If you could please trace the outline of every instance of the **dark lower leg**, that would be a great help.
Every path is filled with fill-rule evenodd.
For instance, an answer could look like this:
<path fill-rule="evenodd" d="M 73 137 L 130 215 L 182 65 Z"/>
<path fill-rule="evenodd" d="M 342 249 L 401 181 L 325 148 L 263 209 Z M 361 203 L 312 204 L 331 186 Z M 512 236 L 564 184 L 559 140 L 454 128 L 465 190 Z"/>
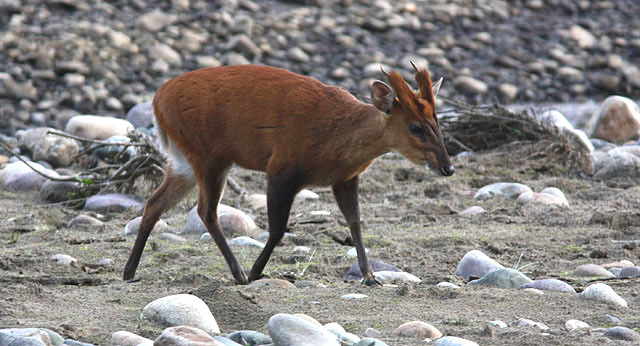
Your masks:
<path fill-rule="evenodd" d="M 194 182 L 187 177 L 173 174 L 168 168 L 162 183 L 156 190 L 146 204 L 136 239 L 123 273 L 123 280 L 130 280 L 134 278 L 142 254 L 147 240 L 154 226 L 162 214 L 181 200 L 187 192 L 193 188 Z"/>
<path fill-rule="evenodd" d="M 358 197 L 358 191 L 359 177 L 357 176 L 346 182 L 339 183 L 332 186 L 333 192 L 339 207 L 349 225 L 351 236 L 356 248 L 359 265 L 363 278 L 365 284 L 370 285 L 378 284 L 372 273 L 365 250 L 361 234 L 361 227 L 359 206 Z"/>
<path fill-rule="evenodd" d="M 267 199 L 269 230 L 269 238 L 264 248 L 252 267 L 249 278 L 250 281 L 259 279 L 275 247 L 282 239 L 287 228 L 288 219 L 292 204 L 296 194 L 300 191 L 303 181 L 303 174 L 298 170 L 295 170 L 268 178 Z"/>

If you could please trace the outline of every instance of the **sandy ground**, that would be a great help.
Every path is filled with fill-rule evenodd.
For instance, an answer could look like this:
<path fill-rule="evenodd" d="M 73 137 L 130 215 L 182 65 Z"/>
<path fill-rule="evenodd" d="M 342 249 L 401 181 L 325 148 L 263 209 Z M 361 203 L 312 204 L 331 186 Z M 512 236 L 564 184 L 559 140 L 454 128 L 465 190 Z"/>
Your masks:
<path fill-rule="evenodd" d="M 598 182 L 583 178 L 560 176 L 542 160 L 514 160 L 505 153 L 475 154 L 454 160 L 456 175 L 442 179 L 393 154 L 380 158 L 362 177 L 360 192 L 365 245 L 370 249 L 370 258 L 393 264 L 423 279 L 422 283 L 380 287 L 341 282 L 341 277 L 355 260 L 345 255 L 350 246 L 340 244 L 333 239 L 344 239 L 349 232 L 328 188 L 313 189 L 321 198 L 295 204 L 289 224 L 291 232 L 298 235 L 276 249 L 265 271 L 267 277 L 317 281 L 328 287 L 290 290 L 236 286 L 215 244 L 190 238 L 185 242 L 174 242 L 151 236 L 138 271 L 141 282 L 125 283 L 119 279 L 134 239 L 120 236 L 124 224 L 137 215 L 133 212 L 104 214 L 105 226 L 64 226 L 73 217 L 83 212 L 40 203 L 36 194 L 0 191 L 0 327 L 45 327 L 80 341 L 106 345 L 114 331 L 127 330 L 154 339 L 163 328 L 138 320 L 143 306 L 157 298 L 176 293 L 192 293 L 202 298 L 211 309 L 224 334 L 245 328 L 266 332 L 266 321 L 274 313 L 306 313 L 323 323 L 338 322 L 349 332 L 361 335 L 369 327 L 381 331 L 381 339 L 391 345 L 417 345 L 421 340 L 395 336 L 392 331 L 405 321 L 420 320 L 433 324 L 445 334 L 467 338 L 483 345 L 582 345 L 598 343 L 599 333 L 567 332 L 563 324 L 570 319 L 584 320 L 594 328 L 613 326 L 604 314 L 616 315 L 630 328 L 640 328 L 640 310 L 636 301 L 640 287 L 634 280 L 607 281 L 630 304 L 628 309 L 619 310 L 603 304 L 580 299 L 577 295 L 546 292 L 542 297 L 515 290 L 464 287 L 457 291 L 434 286 L 444 280 L 464 286 L 465 282 L 453 274 L 464 253 L 477 248 L 507 267 L 522 267 L 531 279 L 558 278 L 567 281 L 580 292 L 587 280 L 570 276 L 576 266 L 586 263 L 604 263 L 624 259 L 639 263 L 640 249 L 631 240 L 640 239 L 640 190 L 634 181 L 622 180 Z M 537 191 L 552 185 L 564 191 L 572 206 L 562 209 L 550 207 L 518 207 L 513 200 L 474 201 L 473 196 L 480 187 L 498 181 L 522 182 Z M 233 168 L 231 175 L 251 193 L 263 193 L 265 180 L 261 174 Z M 163 217 L 176 232 L 183 228 L 188 210 L 195 204 L 195 193 Z M 548 333 L 512 327 L 521 316 L 550 326 Z M 59 266 L 48 258 L 57 253 L 69 254 L 79 260 L 79 266 Z M 258 254 L 258 250 L 235 248 L 236 255 L 247 269 Z M 292 255 L 294 245 L 309 246 L 315 253 L 303 276 L 299 275 L 310 257 Z M 499 318 L 511 326 L 488 335 L 484 330 L 488 322 Z M 232 191 L 228 191 L 222 202 L 251 212 Z M 488 212 L 472 218 L 457 214 L 472 205 L 480 205 Z M 94 263 L 108 257 L 116 263 L 113 269 L 95 269 Z M 368 299 L 349 301 L 340 299 L 341 294 L 367 293 Z M 315 210 L 330 210 L 331 216 L 317 219 L 309 214 Z M 266 213 L 255 212 L 257 225 L 266 227 Z M 141 197 L 148 198 L 149 186 L 140 190 Z"/>

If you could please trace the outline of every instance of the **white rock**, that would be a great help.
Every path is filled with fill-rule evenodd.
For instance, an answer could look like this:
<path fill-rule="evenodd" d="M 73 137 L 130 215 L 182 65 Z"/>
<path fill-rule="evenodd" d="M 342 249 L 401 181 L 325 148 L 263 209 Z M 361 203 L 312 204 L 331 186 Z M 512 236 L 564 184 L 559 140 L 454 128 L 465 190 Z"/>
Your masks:
<path fill-rule="evenodd" d="M 436 285 L 436 286 L 441 287 L 456 289 L 458 289 L 461 287 L 459 286 L 449 282 L 441 282 Z"/>
<path fill-rule="evenodd" d="M 39 328 L 7 328 L 5 329 L 0 329 L 0 345 L 33 346 L 49 346 L 53 345 L 51 338 L 47 332 Z"/>
<path fill-rule="evenodd" d="M 549 123 L 557 128 L 562 132 L 567 130 L 570 131 L 575 129 L 571 123 L 567 120 L 563 113 L 557 110 L 549 110 L 544 112 L 537 115 L 538 120 Z"/>
<path fill-rule="evenodd" d="M 486 212 L 487 211 L 483 208 L 479 206 L 472 206 L 460 212 L 460 215 L 469 216 L 471 216 L 481 214 Z"/>
<path fill-rule="evenodd" d="M 523 184 L 517 183 L 513 183 L 499 182 L 501 183 L 496 183 L 485 186 L 480 189 L 479 190 L 474 197 L 476 199 L 483 200 L 495 197 L 496 196 L 507 198 L 514 199 L 524 192 L 532 192 L 531 188 Z"/>
<path fill-rule="evenodd" d="M 515 325 L 518 327 L 533 327 L 537 328 L 541 330 L 547 330 L 550 328 L 549 327 L 542 323 L 533 321 L 529 319 L 523 318 L 521 318 L 516 321 Z"/>
<path fill-rule="evenodd" d="M 518 205 L 534 204 L 539 205 L 547 205 L 568 206 L 566 199 L 564 200 L 556 196 L 551 194 L 547 194 L 532 192 L 524 192 L 519 195 L 516 201 Z"/>
<path fill-rule="evenodd" d="M 455 88 L 460 90 L 463 92 L 473 94 L 482 94 L 488 91 L 488 85 L 482 81 L 472 77 L 468 76 L 459 76 L 453 79 L 453 84 Z"/>
<path fill-rule="evenodd" d="M 565 328 L 570 331 L 580 329 L 591 329 L 590 325 L 585 322 L 579 320 L 571 319 L 565 322 Z"/>
<path fill-rule="evenodd" d="M 582 264 L 575 268 L 573 275 L 581 277 L 599 277 L 610 278 L 615 276 L 610 272 L 604 268 L 598 265 L 594 264 Z"/>
<path fill-rule="evenodd" d="M 172 24 L 176 21 L 178 17 L 172 14 L 167 14 L 157 9 L 138 17 L 137 24 L 148 31 L 155 32 L 159 31 L 165 27 Z"/>
<path fill-rule="evenodd" d="M 398 281 L 418 283 L 421 282 L 421 279 L 409 273 L 404 272 L 388 271 L 379 271 L 373 273 L 374 277 L 381 283 Z"/>
<path fill-rule="evenodd" d="M 569 204 L 567 199 L 564 194 L 561 190 L 555 187 L 548 187 L 539 192 L 542 194 L 547 194 L 552 195 L 560 199 L 567 205 Z"/>
<path fill-rule="evenodd" d="M 357 257 L 357 250 L 354 246 L 353 248 L 349 249 L 346 254 L 349 257 Z M 369 249 L 365 248 L 365 253 L 369 253 Z"/>
<path fill-rule="evenodd" d="M 618 147 L 609 151 L 604 155 L 597 157 L 595 164 L 593 177 L 597 179 L 608 179 L 618 177 L 635 177 L 640 176 L 640 158 L 624 149 L 626 147 Z"/>
<path fill-rule="evenodd" d="M 267 208 L 267 196 L 264 194 L 250 194 L 247 198 L 247 202 L 252 206 L 250 207 L 254 210 L 259 210 Z"/>
<path fill-rule="evenodd" d="M 261 242 L 246 236 L 242 236 L 234 238 L 226 242 L 231 246 L 252 246 L 260 248 L 264 248 L 265 244 Z"/>
<path fill-rule="evenodd" d="M 355 299 L 363 299 L 368 297 L 367 295 L 363 294 L 355 293 L 351 293 L 353 294 L 347 294 L 340 297 L 342 299 L 348 300 Z"/>
<path fill-rule="evenodd" d="M 211 335 L 219 334 L 220 330 L 214 317 L 205 302 L 193 295 L 187 294 L 178 294 L 157 299 L 146 305 L 143 310 L 142 315 L 143 319 L 157 322 L 165 326 L 180 326 L 182 325 L 195 327 L 201 329 Z"/>
<path fill-rule="evenodd" d="M 71 118 L 67 123 L 64 131 L 73 135 L 96 140 L 103 140 L 116 135 L 127 136 L 129 132 L 134 130 L 133 124 L 125 120 L 111 117 L 90 115 L 78 115 Z"/>
<path fill-rule="evenodd" d="M 55 167 L 65 167 L 70 165 L 79 151 L 79 146 L 76 140 L 52 134 L 48 134 L 48 131 L 54 129 L 44 127 L 30 129 L 20 132 L 20 135 L 16 134 L 18 140 L 18 144 L 21 149 L 26 149 L 32 153 L 32 160 L 37 161 L 42 160 L 46 161 Z"/>
<path fill-rule="evenodd" d="M 223 231 L 226 237 L 230 237 L 234 235 L 238 235 L 243 236 L 257 228 L 255 222 L 246 214 L 240 210 L 223 204 L 218 204 L 218 217 Z M 196 234 L 201 235 L 208 232 L 208 231 L 197 212 L 197 206 L 196 206 L 190 210 L 183 233 L 188 234 Z"/>
<path fill-rule="evenodd" d="M 297 193 L 295 199 L 297 201 L 301 201 L 309 199 L 318 199 L 319 197 L 320 196 L 316 193 L 312 191 L 307 189 L 304 189 Z"/>
<path fill-rule="evenodd" d="M 569 31 L 571 38 L 577 42 L 579 47 L 584 48 L 590 48 L 594 47 L 597 42 L 597 40 L 594 35 L 584 28 L 578 25 L 572 25 Z"/>
<path fill-rule="evenodd" d="M 446 337 L 439 338 L 434 344 L 434 346 L 479 346 L 478 344 L 472 341 L 465 339 L 453 336 L 444 336 Z"/>
<path fill-rule="evenodd" d="M 581 293 L 581 297 L 588 299 L 599 301 L 616 306 L 621 307 L 628 307 L 627 302 L 621 297 L 609 286 L 603 283 L 596 283 L 588 287 Z"/>
<path fill-rule="evenodd" d="M 302 318 L 292 315 L 279 313 L 269 318 L 268 325 L 269 334 L 272 338 L 275 346 L 338 346 L 340 345 L 333 333 Z"/>
<path fill-rule="evenodd" d="M 4 186 L 7 179 L 12 176 L 17 174 L 30 172 L 33 171 L 28 165 L 21 161 L 16 161 L 6 165 L 0 172 L 0 185 Z M 33 162 L 29 162 L 30 166 L 39 171 L 45 173 L 50 170 L 37 163 Z"/>
<path fill-rule="evenodd" d="M 73 263 L 77 263 L 77 260 L 71 256 L 64 254 L 55 254 L 50 257 L 50 259 L 61 265 L 70 265 Z"/>
<path fill-rule="evenodd" d="M 311 248 L 310 248 L 306 246 L 295 246 L 292 251 L 293 253 L 300 254 L 305 254 L 311 252 Z"/>
<path fill-rule="evenodd" d="M 491 324 L 493 326 L 500 328 L 506 328 L 509 326 L 506 323 L 500 320 L 493 320 L 495 321 L 490 321 L 489 324 Z"/>
<path fill-rule="evenodd" d="M 473 250 L 464 255 L 457 267 L 455 274 L 467 280 L 472 276 L 478 277 L 482 277 L 491 271 L 504 268 L 505 267 L 495 261 L 479 250 Z"/>

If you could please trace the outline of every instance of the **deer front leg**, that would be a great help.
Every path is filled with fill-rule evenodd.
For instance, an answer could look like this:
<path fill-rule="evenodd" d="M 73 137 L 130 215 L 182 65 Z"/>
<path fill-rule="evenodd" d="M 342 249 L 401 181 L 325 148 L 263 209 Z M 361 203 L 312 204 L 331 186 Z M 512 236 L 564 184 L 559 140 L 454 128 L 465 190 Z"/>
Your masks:
<path fill-rule="evenodd" d="M 359 206 L 358 197 L 358 192 L 359 176 L 356 176 L 350 180 L 342 183 L 334 184 L 332 187 L 337 203 L 349 226 L 352 239 L 356 248 L 359 265 L 363 278 L 363 282 L 369 286 L 381 284 L 374 277 L 370 266 L 367 257 L 361 234 L 361 227 Z"/>

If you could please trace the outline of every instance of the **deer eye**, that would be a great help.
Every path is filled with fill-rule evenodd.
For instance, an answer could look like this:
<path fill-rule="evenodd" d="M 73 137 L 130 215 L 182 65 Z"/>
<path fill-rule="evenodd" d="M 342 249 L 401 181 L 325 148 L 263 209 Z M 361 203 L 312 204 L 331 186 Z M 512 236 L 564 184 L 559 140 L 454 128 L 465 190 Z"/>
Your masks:
<path fill-rule="evenodd" d="M 409 123 L 409 130 L 410 134 L 416 137 L 418 137 L 422 139 L 425 137 L 425 133 L 423 127 L 419 125 L 411 123 L 410 125 Z"/>

